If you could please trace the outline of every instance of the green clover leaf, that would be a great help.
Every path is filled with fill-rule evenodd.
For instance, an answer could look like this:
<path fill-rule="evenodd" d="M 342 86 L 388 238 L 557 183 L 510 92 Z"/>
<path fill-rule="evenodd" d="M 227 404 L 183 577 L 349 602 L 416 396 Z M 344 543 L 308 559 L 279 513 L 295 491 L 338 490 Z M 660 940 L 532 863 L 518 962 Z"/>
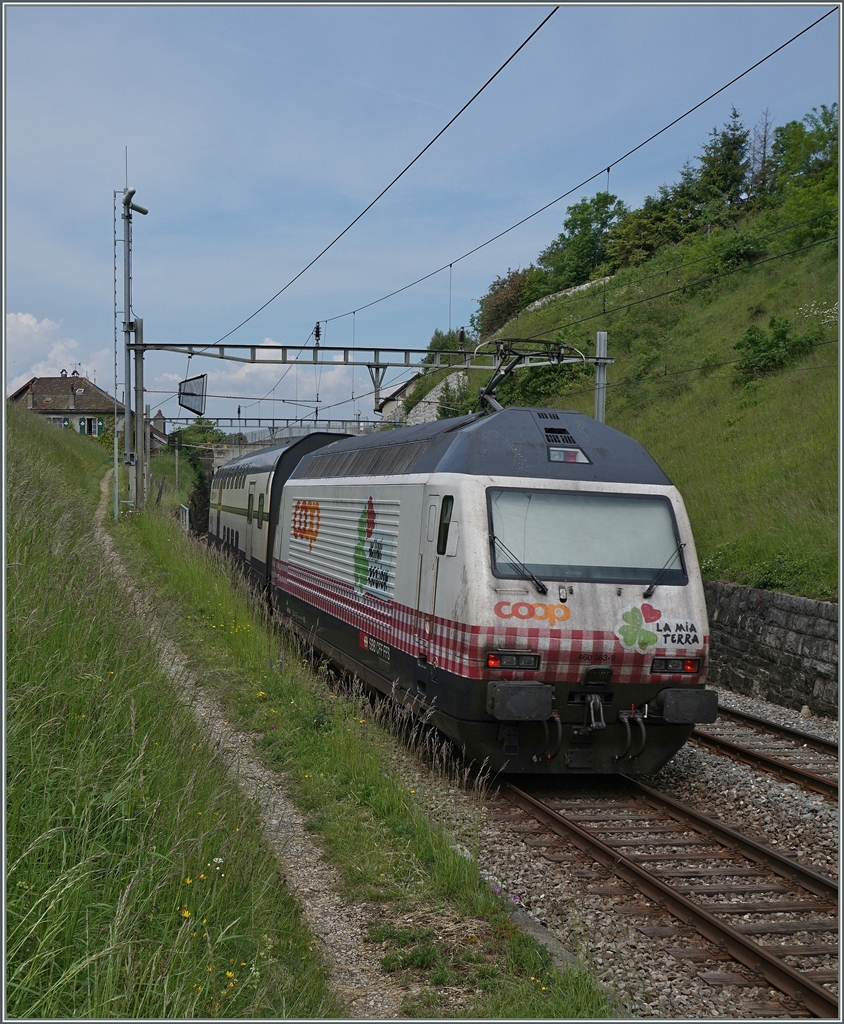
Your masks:
<path fill-rule="evenodd" d="M 637 648 L 643 652 L 658 642 L 658 634 L 644 628 L 644 619 L 640 608 L 634 607 L 622 614 L 623 625 L 617 630 L 617 634 L 621 639 L 624 645 L 629 648 Z"/>
<path fill-rule="evenodd" d="M 639 631 L 635 625 L 623 625 L 618 631 L 625 645 L 629 647 L 634 647 L 637 642 Z"/>
<path fill-rule="evenodd" d="M 638 646 L 643 652 L 647 650 L 647 648 L 657 643 L 658 637 L 655 633 L 644 629 L 638 630 Z"/>
<path fill-rule="evenodd" d="M 642 614 L 637 606 L 622 614 L 623 621 L 638 629 L 642 627 L 644 622 Z"/>

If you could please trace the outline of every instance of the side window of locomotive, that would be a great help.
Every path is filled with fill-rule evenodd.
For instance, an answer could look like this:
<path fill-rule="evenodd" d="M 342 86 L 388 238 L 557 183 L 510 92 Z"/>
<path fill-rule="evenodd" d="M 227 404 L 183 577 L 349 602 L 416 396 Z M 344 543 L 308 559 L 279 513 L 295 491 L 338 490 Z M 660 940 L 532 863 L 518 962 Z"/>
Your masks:
<path fill-rule="evenodd" d="M 263 492 L 259 494 L 257 516 L 257 523 L 258 529 L 262 529 L 263 518 L 264 514 L 264 494 Z"/>
<path fill-rule="evenodd" d="M 251 524 L 253 516 L 254 492 L 250 491 L 248 496 L 247 513 L 247 523 Z"/>
<path fill-rule="evenodd" d="M 448 545 L 449 531 L 454 500 L 452 495 L 445 495 L 442 500 L 437 539 L 437 553 L 441 555 L 445 554 Z"/>

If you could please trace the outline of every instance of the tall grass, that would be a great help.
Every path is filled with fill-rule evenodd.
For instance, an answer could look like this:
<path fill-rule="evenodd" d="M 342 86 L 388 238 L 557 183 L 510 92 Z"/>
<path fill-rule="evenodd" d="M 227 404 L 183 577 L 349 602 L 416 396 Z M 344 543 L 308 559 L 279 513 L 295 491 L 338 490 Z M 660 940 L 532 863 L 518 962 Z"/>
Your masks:
<path fill-rule="evenodd" d="M 108 453 L 91 442 L 48 426 L 25 410 L 7 411 L 7 538 L 6 761 L 7 767 L 6 1012 L 18 1018 L 326 1016 L 339 1010 L 292 897 L 277 877 L 275 858 L 262 840 L 255 812 L 217 766 L 188 712 L 176 701 L 158 666 L 146 626 L 114 582 L 93 536 L 92 515 L 99 474 L 109 465 Z"/>
<path fill-rule="evenodd" d="M 441 948 L 433 960 L 426 952 L 413 967 L 426 998 L 411 999 L 404 1009 L 409 1015 L 434 1016 L 455 1012 L 437 993 L 447 983 L 466 992 L 458 1015 L 520 1017 L 596 1017 L 610 1014 L 604 999 L 586 971 L 556 971 L 546 950 L 514 928 L 496 896 L 480 878 L 476 857 L 484 779 L 470 778 L 440 736 L 403 710 L 371 697 L 353 681 L 337 681 L 304 647 L 271 626 L 264 607 L 244 590 L 231 563 L 182 534 L 165 509 L 122 521 L 114 536 L 137 574 L 155 593 L 169 632 L 190 655 L 198 683 L 212 691 L 236 726 L 250 732 L 265 763 L 284 773 L 287 786 L 329 859 L 338 868 L 345 896 L 369 902 L 376 908 L 373 924 L 414 909 L 464 919 L 475 927 L 477 942 L 470 951 Z M 465 828 L 457 851 L 446 807 L 456 782 L 476 801 L 477 814 Z M 432 799 L 426 808 L 407 779 L 406 762 L 418 756 L 419 773 L 433 776 Z M 396 754 L 396 735 L 404 736 L 404 755 Z M 534 980 L 540 975 L 548 981 L 543 990 Z M 400 771 L 397 756 L 406 761 Z"/>

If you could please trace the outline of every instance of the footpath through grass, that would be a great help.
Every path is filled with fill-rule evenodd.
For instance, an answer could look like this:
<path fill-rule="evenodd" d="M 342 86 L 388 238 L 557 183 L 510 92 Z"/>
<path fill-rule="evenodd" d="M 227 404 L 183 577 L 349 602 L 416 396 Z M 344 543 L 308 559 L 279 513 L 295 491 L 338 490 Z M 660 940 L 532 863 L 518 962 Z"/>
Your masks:
<path fill-rule="evenodd" d="M 125 520 L 115 534 L 134 571 L 155 592 L 171 633 L 192 660 L 196 677 L 226 708 L 230 722 L 258 737 L 257 746 L 267 766 L 284 772 L 292 795 L 331 862 L 340 870 L 347 897 L 370 902 L 378 908 L 370 923 L 369 940 L 382 945 L 384 969 L 417 989 L 404 1006 L 408 1015 L 525 1018 L 590 1018 L 610 1015 L 605 999 L 586 971 L 558 972 L 546 949 L 514 927 L 499 899 L 479 877 L 477 861 L 456 853 L 444 831 L 427 818 L 395 766 L 395 738 L 385 726 L 385 713 L 354 687 L 337 687 L 323 670 L 312 670 L 299 647 L 269 624 L 260 603 L 241 585 L 233 585 L 231 567 L 181 532 L 164 509 Z M 403 928 L 392 923 L 407 915 L 463 922 L 450 939 L 437 939 L 433 927 Z"/>
<path fill-rule="evenodd" d="M 6 857 L 6 1013 L 14 1018 L 315 1017 L 337 1015 L 342 1009 L 327 988 L 324 968 L 300 919 L 297 903 L 277 876 L 275 859 L 261 836 L 255 811 L 216 764 L 189 712 L 178 704 L 159 668 L 145 627 L 107 569 L 92 532 L 99 480 L 111 462 L 107 451 L 86 439 L 58 430 L 16 406 L 7 410 Z"/>
<path fill-rule="evenodd" d="M 180 706 L 157 666 L 147 627 L 121 593 L 93 537 L 93 510 L 109 454 L 86 439 L 55 430 L 23 410 L 9 409 L 7 449 L 7 1013 L 14 1017 L 338 1017 L 344 1010 L 327 986 L 324 966 L 260 829 L 256 812 L 219 768 L 188 711 Z M 427 819 L 393 765 L 394 738 L 374 718 L 373 706 L 357 692 L 333 690 L 265 620 L 260 606 L 232 581 L 229 568 L 184 535 L 164 502 L 144 515 L 123 515 L 113 533 L 137 580 L 154 594 L 164 631 L 185 649 L 199 682 L 225 704 L 230 722 L 255 734 L 267 765 L 283 771 L 312 831 L 342 874 L 347 893 L 376 905 L 368 937 L 382 946 L 384 970 L 415 985 L 405 1009 L 409 1016 L 589 1018 L 611 1015 L 606 1002 L 587 971 L 558 972 L 546 950 L 514 927 L 499 901 L 478 876 L 477 863 L 453 851 L 445 834 Z M 459 923 L 450 935 L 396 924 L 399 914 Z"/>

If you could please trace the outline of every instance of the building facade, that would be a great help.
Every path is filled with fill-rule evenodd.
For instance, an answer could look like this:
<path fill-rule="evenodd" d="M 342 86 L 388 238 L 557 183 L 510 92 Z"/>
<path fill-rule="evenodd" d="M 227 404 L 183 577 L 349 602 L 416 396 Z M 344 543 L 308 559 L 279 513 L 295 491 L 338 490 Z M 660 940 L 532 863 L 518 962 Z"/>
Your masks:
<path fill-rule="evenodd" d="M 125 411 L 122 403 L 116 402 L 113 397 L 75 370 L 69 376 L 66 370 L 62 370 L 59 377 L 34 377 L 11 395 L 8 400 L 23 405 L 56 426 L 65 429 L 71 429 L 83 435 L 97 437 L 102 436 L 106 430 L 123 429 Z M 117 412 L 115 424 L 115 407 Z"/>

